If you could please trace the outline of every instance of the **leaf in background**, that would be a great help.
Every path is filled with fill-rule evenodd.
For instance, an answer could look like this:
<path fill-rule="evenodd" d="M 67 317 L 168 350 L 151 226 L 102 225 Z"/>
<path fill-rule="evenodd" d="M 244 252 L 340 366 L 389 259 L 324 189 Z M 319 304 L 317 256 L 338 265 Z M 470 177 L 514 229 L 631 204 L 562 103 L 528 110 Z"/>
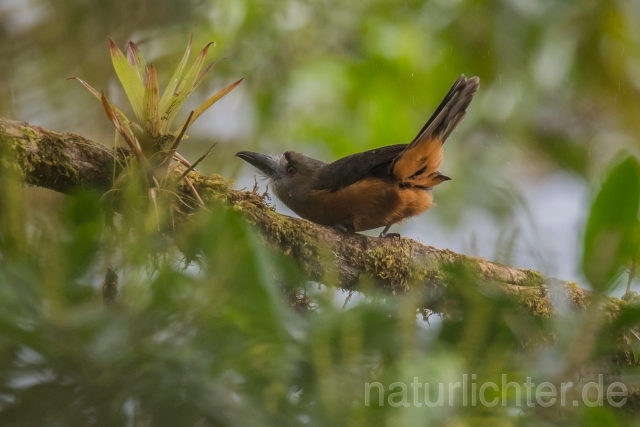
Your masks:
<path fill-rule="evenodd" d="M 158 136 L 159 122 L 159 89 L 157 72 L 155 66 L 152 64 L 149 69 L 144 94 L 144 104 L 145 112 L 144 110 L 145 121 L 144 123 L 147 136 L 156 137 Z"/>
<path fill-rule="evenodd" d="M 637 256 L 637 234 L 640 228 L 638 224 L 638 211 L 640 204 L 640 164 L 636 158 L 627 154 L 608 172 L 596 197 L 592 204 L 585 231 L 583 257 L 583 271 L 595 289 L 599 291 L 606 291 L 618 269 Z"/>
<path fill-rule="evenodd" d="M 140 123 L 144 123 L 144 109 L 143 105 L 144 91 L 144 87 L 142 81 L 138 76 L 138 72 L 129 62 L 125 56 L 112 39 L 110 39 L 110 53 L 114 68 L 119 79 L 130 102 L 137 118 Z"/>
<path fill-rule="evenodd" d="M 184 77 L 177 89 L 169 100 L 165 110 L 161 113 L 162 115 L 161 134 L 165 134 L 169 132 L 169 128 L 175 116 L 187 98 L 191 93 L 198 76 L 202 67 L 209 48 L 214 43 L 208 43 L 200 53 Z"/>
<path fill-rule="evenodd" d="M 139 49 L 135 43 L 131 40 L 129 40 L 127 46 L 127 58 L 132 67 L 135 69 L 141 82 L 145 84 L 144 80 L 147 73 L 146 63 Z"/>
<path fill-rule="evenodd" d="M 191 120 L 191 124 L 202 114 L 215 103 L 231 91 L 241 83 L 245 79 L 243 78 L 231 84 L 210 98 L 198 107 L 194 112 L 193 118 Z M 181 126 L 184 126 L 184 122 Z"/>
<path fill-rule="evenodd" d="M 161 98 L 160 103 L 160 109 L 163 118 L 167 108 L 168 104 L 174 93 L 181 79 L 182 73 L 184 69 L 189 58 L 192 44 L 193 40 L 193 34 L 192 34 L 189 41 L 188 45 L 182 58 Z"/>

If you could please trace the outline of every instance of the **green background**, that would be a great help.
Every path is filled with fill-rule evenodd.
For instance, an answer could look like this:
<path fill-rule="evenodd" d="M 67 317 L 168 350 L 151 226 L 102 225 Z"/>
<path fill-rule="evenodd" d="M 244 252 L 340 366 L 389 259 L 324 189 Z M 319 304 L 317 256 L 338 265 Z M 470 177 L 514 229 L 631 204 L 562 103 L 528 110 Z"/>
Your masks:
<path fill-rule="evenodd" d="M 614 283 L 620 268 L 636 255 L 639 162 L 630 156 L 610 164 L 622 147 L 634 153 L 638 144 L 640 88 L 640 4 L 636 1 L 546 1 L 542 0 L 448 1 L 264 1 L 0 0 L 0 115 L 113 144 L 114 131 L 98 102 L 70 76 L 83 78 L 129 112 L 108 56 L 108 36 L 122 48 L 131 38 L 159 71 L 161 85 L 165 85 L 193 32 L 195 50 L 215 40 L 210 58 L 222 60 L 189 101 L 191 108 L 241 76 L 245 82 L 201 117 L 180 150 L 192 161 L 219 142 L 200 170 L 238 179 L 239 187 L 253 185 L 253 171 L 233 155 L 240 149 L 279 153 L 292 148 L 328 161 L 360 150 L 411 140 L 460 73 L 481 77 L 481 88 L 464 122 L 447 143 L 442 172 L 454 179 L 435 190 L 436 208 L 398 230 L 425 243 L 522 267 L 533 267 L 594 289 L 599 296 L 621 291 Z M 263 249 L 252 230 L 235 214 L 217 208 L 183 231 L 183 247 L 201 247 L 200 259 L 184 271 L 184 255 L 149 229 L 149 217 L 129 218 L 138 234 L 110 241 L 100 212 L 97 193 L 83 193 L 71 198 L 2 179 L 0 184 L 0 425 L 352 425 L 638 425 L 633 415 L 603 407 L 580 407 L 556 414 L 531 412 L 513 406 L 422 409 L 362 406 L 364 382 L 460 381 L 461 374 L 478 374 L 478 382 L 499 380 L 506 373 L 512 381 L 565 379 L 577 358 L 597 363 L 614 348 L 625 346 L 618 363 L 602 365 L 607 372 L 636 374 L 633 341 L 615 341 L 640 320 L 640 311 L 617 300 L 623 314 L 615 323 L 597 323 L 601 312 L 560 309 L 554 316 L 534 316 L 512 300 L 476 286 L 474 273 L 462 268 L 446 271 L 446 297 L 455 303 L 448 315 L 423 322 L 415 309 L 419 296 L 357 296 L 343 309 L 346 293 L 305 281 L 287 259 Z M 107 264 L 116 259 L 124 306 L 103 311 L 99 288 Z M 303 317 L 286 305 L 277 277 L 314 297 L 316 311 Z M 610 265 L 601 263 L 607 254 L 598 243 L 603 229 L 627 236 Z"/>

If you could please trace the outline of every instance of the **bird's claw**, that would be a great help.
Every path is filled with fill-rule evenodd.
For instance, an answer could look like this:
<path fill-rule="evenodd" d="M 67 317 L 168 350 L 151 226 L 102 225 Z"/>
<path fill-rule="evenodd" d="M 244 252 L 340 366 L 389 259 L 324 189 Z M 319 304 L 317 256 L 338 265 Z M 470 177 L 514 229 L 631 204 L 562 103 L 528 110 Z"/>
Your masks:
<path fill-rule="evenodd" d="M 334 227 L 339 231 L 344 234 L 348 234 L 350 233 L 348 229 L 342 225 L 338 224 L 337 223 Z"/>
<path fill-rule="evenodd" d="M 385 232 L 381 233 L 379 237 L 382 238 L 396 238 L 400 239 L 401 237 L 402 236 L 398 233 L 383 233 Z"/>

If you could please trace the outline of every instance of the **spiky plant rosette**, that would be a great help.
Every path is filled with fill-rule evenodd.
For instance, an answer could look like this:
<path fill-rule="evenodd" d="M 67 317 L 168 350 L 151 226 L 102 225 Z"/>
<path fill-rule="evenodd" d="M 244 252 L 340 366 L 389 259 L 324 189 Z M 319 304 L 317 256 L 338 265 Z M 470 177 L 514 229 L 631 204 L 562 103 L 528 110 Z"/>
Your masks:
<path fill-rule="evenodd" d="M 103 92 L 99 92 L 86 82 L 76 77 L 70 78 L 77 80 L 100 100 L 107 116 L 126 143 L 131 151 L 148 187 L 150 197 L 155 204 L 156 190 L 164 185 L 174 161 L 186 167 L 179 177 L 190 190 L 199 203 L 204 204 L 187 175 L 206 155 L 192 165 L 177 152 L 189 126 L 215 103 L 241 83 L 243 79 L 236 81 L 209 98 L 190 114 L 175 130 L 171 131 L 174 120 L 188 97 L 212 70 L 217 60 L 204 67 L 205 61 L 209 48 L 213 43 L 209 43 L 202 49 L 193 63 L 185 72 L 186 66 L 190 56 L 193 39 L 192 34 L 186 50 L 161 97 L 157 71 L 153 64 L 148 66 L 137 45 L 130 39 L 127 44 L 126 56 L 110 38 L 110 54 L 115 71 L 133 110 L 136 120 L 130 120 L 119 108 L 109 101 Z M 117 190 L 131 171 L 124 169 L 114 183 L 112 190 Z"/>

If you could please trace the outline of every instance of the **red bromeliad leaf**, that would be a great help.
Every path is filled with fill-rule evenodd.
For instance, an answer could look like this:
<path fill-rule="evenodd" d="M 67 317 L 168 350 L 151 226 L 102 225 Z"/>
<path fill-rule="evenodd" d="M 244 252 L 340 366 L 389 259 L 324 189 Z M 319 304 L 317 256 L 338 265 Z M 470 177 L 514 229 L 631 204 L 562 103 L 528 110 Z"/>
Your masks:
<path fill-rule="evenodd" d="M 124 125 L 128 127 L 134 125 L 126 116 L 121 110 L 117 108 L 114 104 L 110 103 L 110 106 L 114 111 L 120 122 Z M 81 79 L 76 77 L 71 77 L 66 80 L 77 80 L 95 96 L 99 100 L 101 100 L 101 93 L 99 92 L 89 84 Z"/>
<path fill-rule="evenodd" d="M 200 72 L 195 81 L 192 90 L 195 90 L 203 80 L 206 76 L 216 64 L 219 61 L 215 61 L 210 64 L 203 70 Z"/>
<path fill-rule="evenodd" d="M 127 59 L 130 64 L 136 71 L 140 80 L 144 84 L 146 84 L 144 80 L 147 73 L 147 69 L 145 60 L 136 44 L 131 40 L 129 40 L 127 46 Z"/>
<path fill-rule="evenodd" d="M 101 101 L 107 116 L 114 125 L 116 129 L 123 137 L 136 158 L 144 169 L 148 171 L 151 169 L 150 164 L 140 149 L 132 132 L 131 128 L 122 124 L 114 110 L 111 108 L 111 104 L 102 91 L 101 93 Z"/>

